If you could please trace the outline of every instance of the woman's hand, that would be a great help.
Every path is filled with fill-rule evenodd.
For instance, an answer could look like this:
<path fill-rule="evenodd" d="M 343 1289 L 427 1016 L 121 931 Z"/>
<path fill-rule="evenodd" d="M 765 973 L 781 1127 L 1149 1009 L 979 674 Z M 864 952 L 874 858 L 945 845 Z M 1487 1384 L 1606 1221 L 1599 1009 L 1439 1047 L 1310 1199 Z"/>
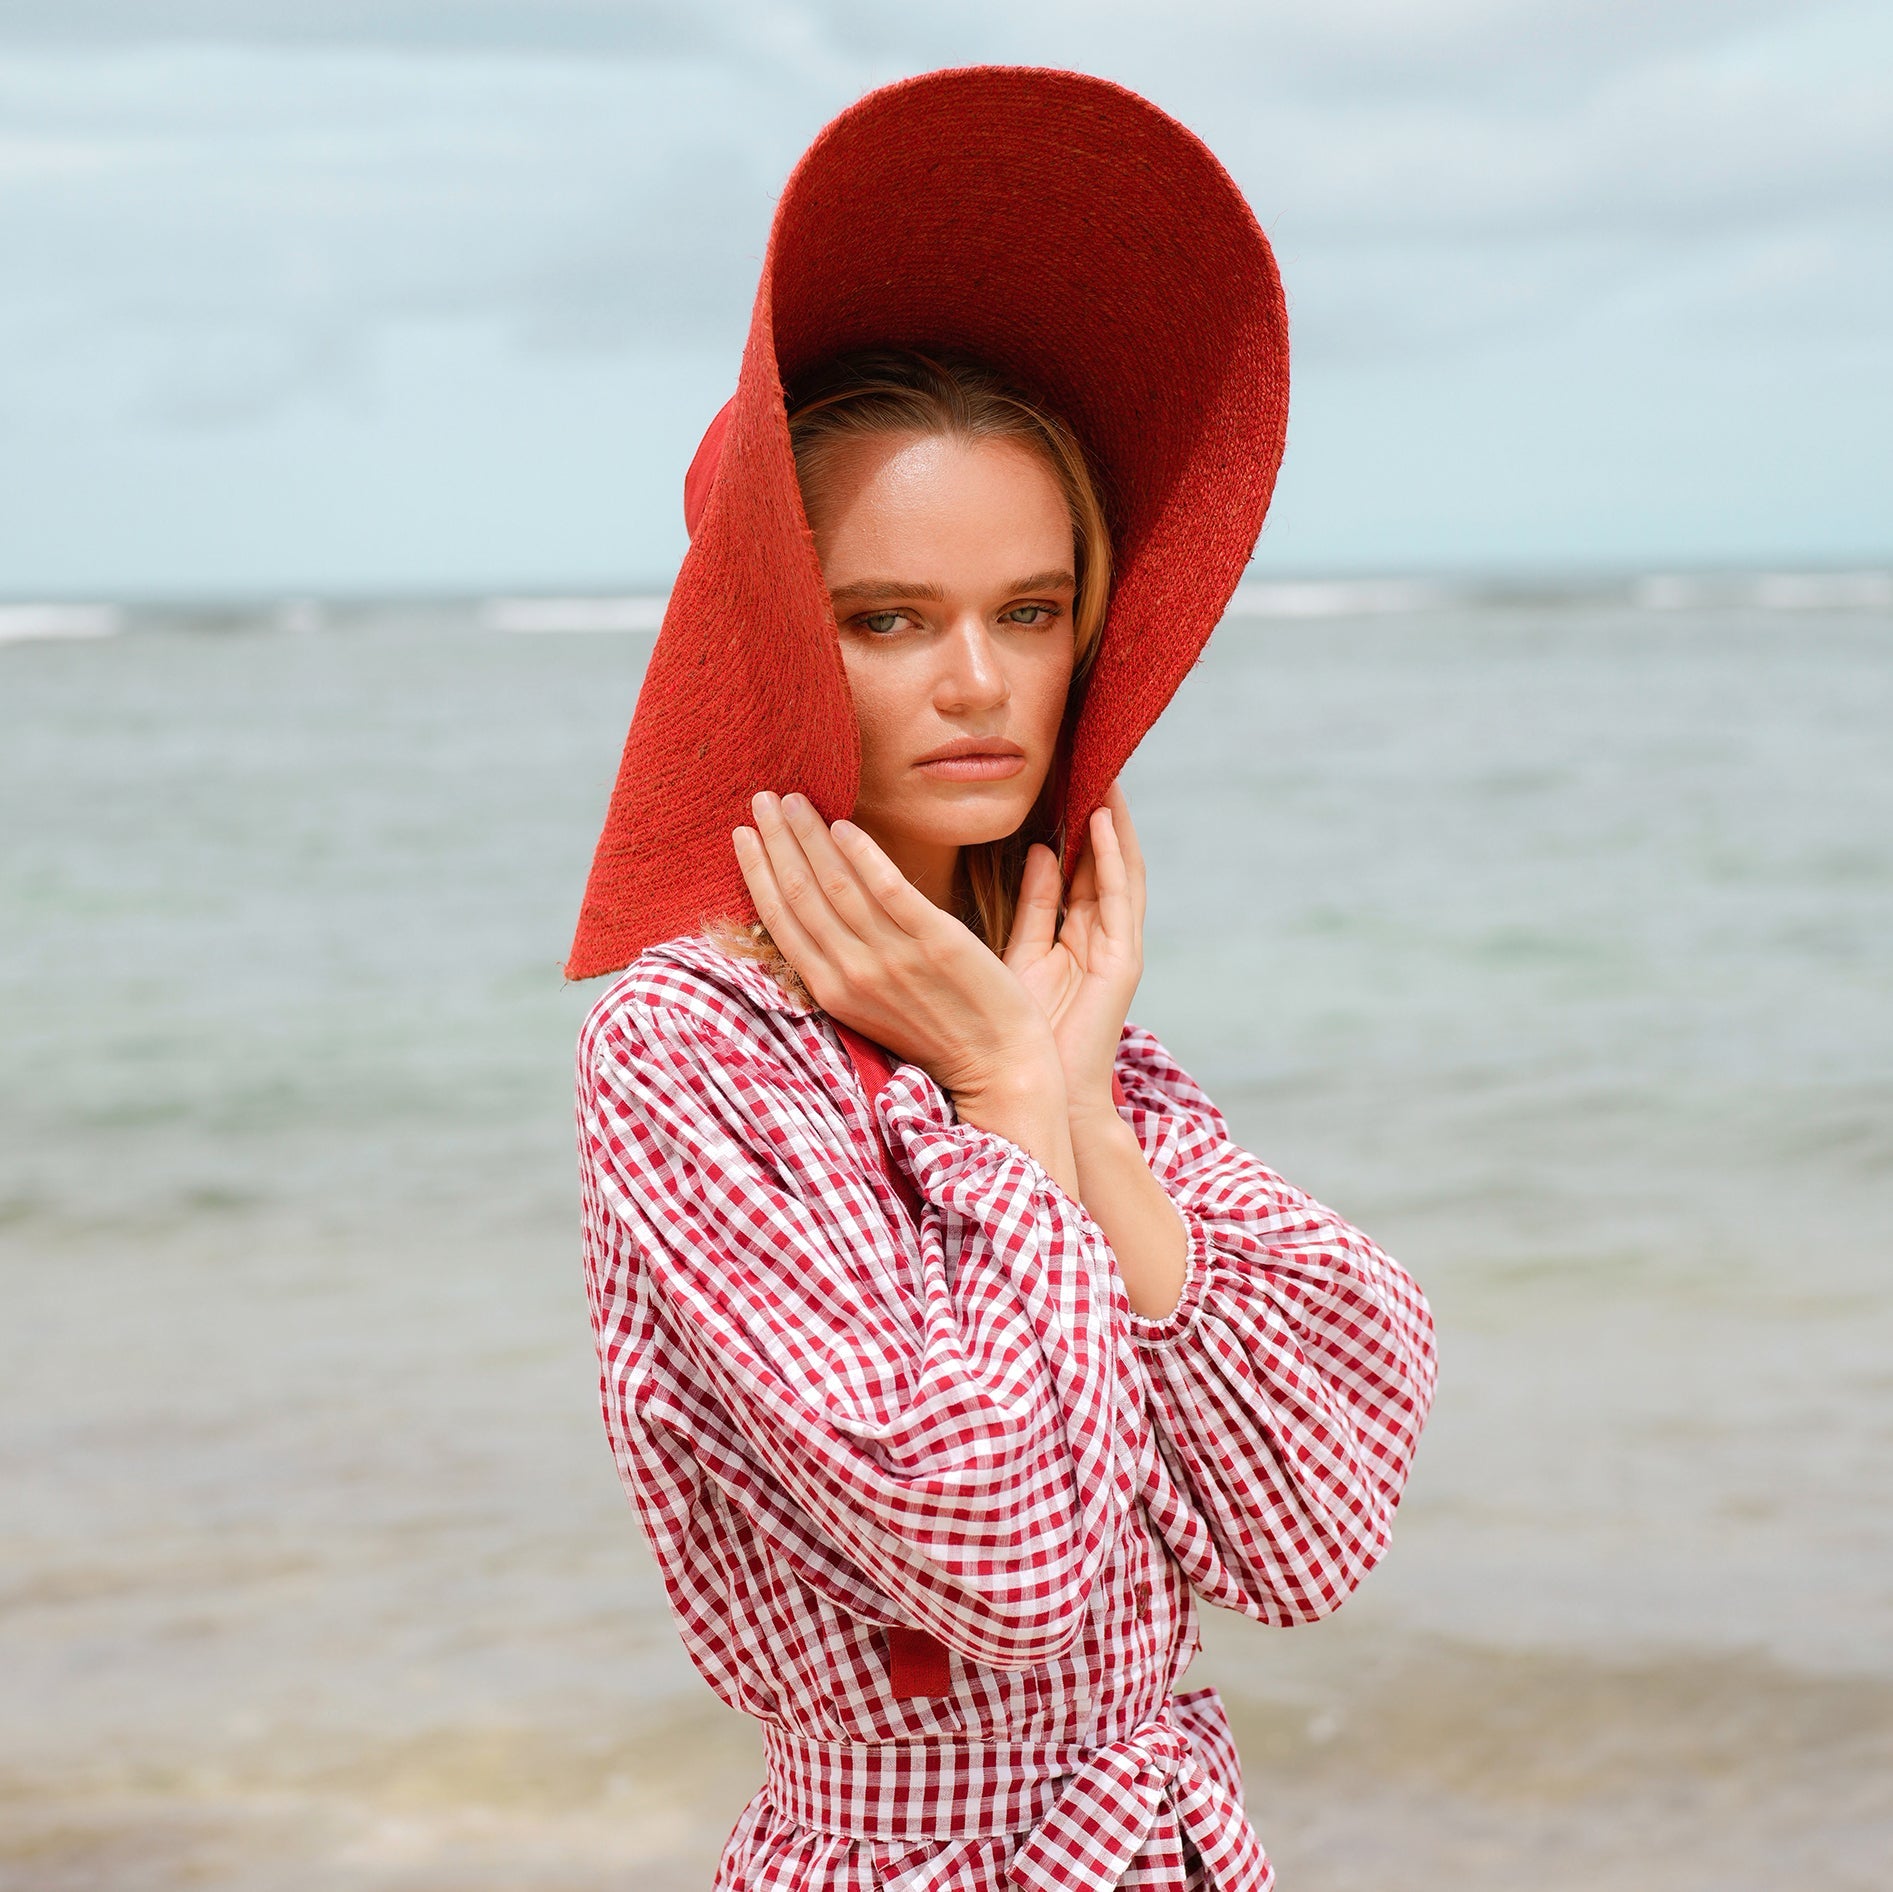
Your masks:
<path fill-rule="evenodd" d="M 1113 1104 L 1112 1079 L 1118 1046 L 1142 969 L 1142 923 L 1145 907 L 1144 863 L 1122 789 L 1114 782 L 1102 806 L 1093 813 L 1061 929 L 1057 924 L 1060 878 L 1057 859 L 1050 848 L 1035 845 L 1028 856 L 1005 962 L 1039 1001 L 1052 1027 L 1067 1090 L 1067 1116 L 1081 1201 L 1106 1236 L 1133 1313 L 1159 1320 L 1174 1311 L 1187 1275 L 1190 1230 L 1146 1159 L 1138 1138 Z"/>
<path fill-rule="evenodd" d="M 1110 1090 L 1119 1041 L 1142 971 L 1142 924 L 1145 907 L 1145 869 L 1125 795 L 1114 781 L 1103 805 L 1091 816 L 1086 846 L 1073 880 L 1062 929 L 1057 921 L 1060 881 L 1057 857 L 1051 848 L 1036 843 L 1028 855 L 1005 962 L 1040 1005 L 1051 1026 L 1065 1076 L 1068 1105 L 1074 1117 L 1115 1112 Z"/>
<path fill-rule="evenodd" d="M 864 831 L 846 820 L 827 826 L 806 796 L 760 793 L 751 800 L 758 827 L 733 830 L 734 848 L 759 916 L 819 1007 L 928 1072 L 954 1100 L 1014 1099 L 1027 1090 L 1064 1110 L 1058 1055 L 1043 1011 L 1004 963 L 972 931 L 925 896 Z"/>

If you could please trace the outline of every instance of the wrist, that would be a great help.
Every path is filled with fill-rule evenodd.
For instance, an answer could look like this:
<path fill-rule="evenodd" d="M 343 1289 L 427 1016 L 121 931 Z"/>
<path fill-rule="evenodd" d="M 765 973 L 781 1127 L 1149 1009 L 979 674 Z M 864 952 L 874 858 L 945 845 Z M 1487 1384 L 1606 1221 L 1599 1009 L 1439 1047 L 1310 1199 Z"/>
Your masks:
<path fill-rule="evenodd" d="M 1064 1075 L 1054 1050 L 1036 1056 L 1028 1052 L 1001 1060 L 992 1070 L 969 1077 L 949 1087 L 949 1094 L 957 1105 L 980 1103 L 1003 1106 L 1028 1105 L 1066 1109 Z"/>
<path fill-rule="evenodd" d="M 971 1127 L 1002 1137 L 1032 1157 L 1060 1187 L 1075 1199 L 1078 1195 L 1078 1176 L 1066 1114 L 1063 1074 L 1055 1056 L 1038 1066 L 1011 1063 L 986 1082 L 950 1092 L 956 1118 Z"/>
<path fill-rule="evenodd" d="M 1119 1143 L 1143 1156 L 1143 1144 L 1138 1143 L 1138 1134 L 1117 1112 L 1117 1106 L 1107 1097 L 1101 1102 L 1088 1098 L 1083 1102 L 1073 1102 L 1066 1112 L 1066 1120 L 1071 1126 L 1071 1148 L 1076 1151 L 1101 1150 Z"/>
<path fill-rule="evenodd" d="M 1062 1111 L 1066 1100 L 1065 1073 L 1050 1028 L 1037 1032 L 1027 1031 L 1005 1043 L 986 1048 L 942 1086 L 955 1099 L 983 1099 L 1005 1103 L 1056 1100 Z"/>
<path fill-rule="evenodd" d="M 1067 1109 L 1073 1135 L 1117 1137 L 1121 1135 L 1135 1140 L 1135 1133 L 1122 1116 L 1107 1083 L 1103 1090 L 1088 1085 L 1081 1090 L 1067 1090 Z"/>

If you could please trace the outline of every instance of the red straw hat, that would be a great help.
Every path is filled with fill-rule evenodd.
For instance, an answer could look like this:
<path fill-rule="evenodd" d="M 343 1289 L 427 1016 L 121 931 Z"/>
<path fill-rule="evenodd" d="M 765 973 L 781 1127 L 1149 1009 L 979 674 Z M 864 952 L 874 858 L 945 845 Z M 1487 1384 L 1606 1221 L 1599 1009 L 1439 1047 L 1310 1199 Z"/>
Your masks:
<path fill-rule="evenodd" d="M 690 539 L 641 688 L 565 974 L 575 980 L 623 968 L 648 944 L 755 911 L 729 839 L 757 789 L 802 790 L 828 822 L 851 814 L 858 786 L 859 738 L 838 635 L 796 482 L 786 418 L 784 382 L 842 350 L 877 345 L 961 350 L 1012 374 L 1073 426 L 1100 475 L 1113 534 L 1111 606 L 1070 745 L 1064 804 L 1064 873 L 1074 871 L 1090 815 L 1201 652 L 1253 552 L 1282 454 L 1287 404 L 1286 318 L 1272 251 L 1237 187 L 1197 137 L 1132 91 L 1082 74 L 1033 68 L 978 67 L 927 74 L 871 92 L 828 124 L 793 170 L 776 210 L 735 396 L 712 423 L 686 477 Z"/>

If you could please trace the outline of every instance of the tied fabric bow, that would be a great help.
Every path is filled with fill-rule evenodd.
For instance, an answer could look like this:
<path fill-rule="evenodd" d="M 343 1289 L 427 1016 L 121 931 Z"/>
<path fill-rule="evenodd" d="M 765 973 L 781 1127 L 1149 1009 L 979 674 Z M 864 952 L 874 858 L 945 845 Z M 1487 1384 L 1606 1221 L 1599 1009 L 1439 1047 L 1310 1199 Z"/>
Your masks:
<path fill-rule="evenodd" d="M 1097 1749 L 1072 1778 L 1044 1820 L 1021 1842 L 1008 1875 L 1023 1892 L 1069 1892 L 1076 1886 L 1116 1887 L 1141 1850 L 1167 1794 L 1173 1794 L 1180 1828 L 1195 1847 L 1217 1892 L 1265 1892 L 1273 1877 L 1258 1840 L 1235 1798 L 1202 1768 L 1186 1735 L 1166 1720 L 1142 1722 L 1122 1739 Z"/>
<path fill-rule="evenodd" d="M 1069 1777 L 1048 1813 L 1021 1841 L 1009 1865 L 1008 1879 L 1021 1892 L 1098 1892 L 1118 1886 L 1145 1845 L 1167 1796 L 1172 1799 L 1181 1833 L 1195 1849 L 1216 1892 L 1269 1892 L 1275 1880 L 1271 1866 L 1238 1798 L 1204 1767 L 1187 1732 L 1160 1716 L 1140 1723 L 1118 1739 L 1093 1750 Z M 934 1859 L 889 1884 L 888 1892 L 950 1892 L 956 1875 L 949 1860 Z M 1175 1705 L 1188 1714 L 1192 1696 L 1214 1694 L 1206 1689 L 1175 1698 Z"/>

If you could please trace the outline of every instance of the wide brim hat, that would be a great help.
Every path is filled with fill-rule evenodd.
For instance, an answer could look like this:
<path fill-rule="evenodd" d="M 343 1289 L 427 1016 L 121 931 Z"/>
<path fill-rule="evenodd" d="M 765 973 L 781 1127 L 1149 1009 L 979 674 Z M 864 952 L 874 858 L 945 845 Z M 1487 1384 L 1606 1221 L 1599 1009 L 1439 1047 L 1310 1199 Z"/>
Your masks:
<path fill-rule="evenodd" d="M 1114 546 L 1111 603 L 1061 768 L 1062 871 L 1070 882 L 1092 812 L 1201 653 L 1253 553 L 1282 456 L 1287 410 L 1287 322 L 1272 250 L 1239 189 L 1197 136 L 1133 91 L 1071 71 L 994 66 L 934 72 L 874 90 L 829 123 L 794 168 L 776 208 L 735 395 L 708 431 L 688 476 L 691 539 L 647 665 L 565 973 L 574 980 L 622 969 L 648 944 L 756 913 L 729 838 L 757 790 L 802 791 L 830 823 L 853 812 L 861 749 L 838 633 L 796 480 L 784 397 L 795 377 L 843 350 L 884 345 L 971 353 L 1007 373 L 1068 421 L 1100 477 Z"/>

